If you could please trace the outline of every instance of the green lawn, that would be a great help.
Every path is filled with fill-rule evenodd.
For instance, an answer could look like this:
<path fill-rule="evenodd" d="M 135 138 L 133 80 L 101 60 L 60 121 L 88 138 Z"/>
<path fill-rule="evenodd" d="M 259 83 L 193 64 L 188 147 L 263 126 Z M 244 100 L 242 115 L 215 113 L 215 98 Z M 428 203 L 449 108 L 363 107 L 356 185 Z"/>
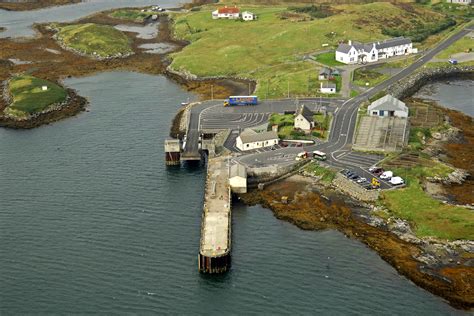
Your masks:
<path fill-rule="evenodd" d="M 317 176 L 321 176 L 321 181 L 326 183 L 328 184 L 332 182 L 336 175 L 336 172 L 328 168 L 322 167 L 317 163 L 313 161 L 305 166 L 304 169 L 306 171 L 312 173 Z"/>
<path fill-rule="evenodd" d="M 67 96 L 67 91 L 63 88 L 55 83 L 28 75 L 23 75 L 12 78 L 9 83 L 9 91 L 12 97 L 12 104 L 7 107 L 6 111 L 10 114 L 21 116 L 24 116 L 26 112 L 30 114 L 42 111 L 51 105 L 65 100 Z M 47 91 L 42 91 L 42 86 L 46 86 L 48 87 Z"/>
<path fill-rule="evenodd" d="M 269 121 L 270 126 L 274 125 L 278 125 L 279 127 L 286 126 L 294 126 L 294 118 L 295 118 L 293 114 L 282 114 L 274 113 L 270 116 Z"/>
<path fill-rule="evenodd" d="M 136 22 L 143 22 L 145 18 L 146 18 L 151 15 L 158 14 L 158 13 L 151 11 L 147 11 L 143 12 L 142 13 L 140 9 L 118 9 L 109 14 L 111 15 L 110 16 L 114 18 L 131 21 Z"/>
<path fill-rule="evenodd" d="M 388 38 L 380 33 L 387 20 L 394 21 L 404 25 L 413 25 L 416 21 L 422 23 L 442 19 L 442 15 L 421 8 L 415 16 L 399 6 L 384 2 L 353 5 L 333 5 L 333 9 L 340 13 L 327 17 L 299 22 L 280 18 L 282 13 L 287 11 L 287 6 L 263 6 L 241 5 L 241 11 L 248 10 L 258 15 L 258 21 L 246 22 L 230 20 L 213 20 L 210 13 L 217 7 L 213 5 L 201 7 L 201 11 L 173 14 L 175 37 L 191 42 L 184 49 L 171 55 L 172 60 L 171 69 L 186 72 L 202 77 L 218 76 L 242 77 L 257 80 L 256 94 L 262 98 L 280 98 L 288 95 L 288 84 L 291 97 L 300 96 L 318 96 L 319 83 L 317 79 L 319 67 L 313 63 L 302 61 L 302 56 L 312 54 L 323 49 L 322 45 L 327 44 L 330 49 L 337 47 L 338 43 L 350 39 L 365 42 Z M 328 62 L 333 60 L 329 53 L 321 56 Z M 379 12 L 384 12 L 383 18 Z"/>
<path fill-rule="evenodd" d="M 425 193 L 417 179 L 409 176 L 407 187 L 401 189 L 386 191 L 382 194 L 382 201 L 393 215 L 409 221 L 412 225 L 417 236 L 422 237 L 426 237 L 430 236 L 449 240 L 464 239 L 472 240 L 474 237 L 474 212 L 466 208 L 449 205 L 436 200 Z M 405 172 L 398 171 L 398 174 L 403 177 Z M 408 169 L 406 172 L 411 173 Z"/>
<path fill-rule="evenodd" d="M 329 66 L 336 66 L 345 65 L 335 59 L 335 51 L 331 51 L 333 52 L 330 52 L 319 54 L 315 56 L 315 60 L 320 63 Z"/>
<path fill-rule="evenodd" d="M 60 27 L 59 26 L 58 39 L 67 46 L 82 53 L 94 56 L 107 57 L 128 54 L 133 52 L 129 38 L 122 32 L 108 25 L 101 25 L 90 23 L 85 24 L 76 24 Z"/>
<path fill-rule="evenodd" d="M 464 52 L 474 51 L 474 40 L 469 37 L 464 37 L 462 38 L 451 45 L 446 49 L 437 55 L 436 54 L 436 58 L 448 59 L 449 58 L 454 54 Z"/>
<path fill-rule="evenodd" d="M 384 81 L 389 78 L 389 75 L 383 74 L 379 72 L 378 73 L 376 69 L 369 69 L 359 68 L 354 71 L 353 82 L 355 84 L 359 86 L 367 86 L 372 87 Z M 369 83 L 369 85 L 366 84 Z"/>

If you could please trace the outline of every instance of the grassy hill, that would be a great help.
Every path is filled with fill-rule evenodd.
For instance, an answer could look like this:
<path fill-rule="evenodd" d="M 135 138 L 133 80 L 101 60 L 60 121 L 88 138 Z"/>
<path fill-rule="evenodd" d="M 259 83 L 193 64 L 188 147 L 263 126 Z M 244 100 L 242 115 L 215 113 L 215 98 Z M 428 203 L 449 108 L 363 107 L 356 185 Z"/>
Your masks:
<path fill-rule="evenodd" d="M 59 30 L 57 34 L 58 39 L 65 45 L 79 52 L 89 55 L 101 57 L 109 57 L 128 54 L 133 52 L 129 38 L 122 32 L 108 25 L 101 25 L 90 23 L 84 24 L 76 24 L 58 27 Z"/>
<path fill-rule="evenodd" d="M 12 104 L 7 107 L 6 111 L 11 114 L 21 116 L 26 113 L 31 114 L 45 110 L 48 106 L 65 100 L 67 96 L 66 90 L 60 86 L 50 81 L 23 74 L 22 76 L 17 76 L 11 79 L 9 83 L 9 91 L 12 98 Z M 46 86 L 49 88 L 45 91 L 42 91 L 42 86 Z"/>
<path fill-rule="evenodd" d="M 443 15 L 418 6 L 404 5 L 396 5 L 388 3 L 372 3 L 362 5 L 334 5 L 329 8 L 330 16 L 323 18 L 316 18 L 303 14 L 298 14 L 284 6 L 242 6 L 241 10 L 249 10 L 258 15 L 258 21 L 246 22 L 227 20 L 213 20 L 210 13 L 216 6 L 203 6 L 200 11 L 175 15 L 175 36 L 192 42 L 184 50 L 172 55 L 173 61 L 171 67 L 176 70 L 183 70 L 199 76 L 235 76 L 255 79 L 258 83 L 256 93 L 260 96 L 279 97 L 286 96 L 289 82 L 292 95 L 316 95 L 318 65 L 302 60 L 302 56 L 326 49 L 336 47 L 339 42 L 350 39 L 364 42 L 388 37 L 382 34 L 383 27 L 398 27 L 402 25 L 408 28 L 415 28 L 419 25 L 444 20 Z M 321 46 L 328 43 L 328 47 Z"/>

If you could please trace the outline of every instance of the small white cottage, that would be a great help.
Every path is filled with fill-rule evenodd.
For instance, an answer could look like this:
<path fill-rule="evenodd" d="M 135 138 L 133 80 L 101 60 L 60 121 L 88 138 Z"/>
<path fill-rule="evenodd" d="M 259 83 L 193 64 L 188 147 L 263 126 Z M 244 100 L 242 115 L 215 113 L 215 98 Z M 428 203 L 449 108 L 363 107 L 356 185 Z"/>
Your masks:
<path fill-rule="evenodd" d="M 246 193 L 247 191 L 247 175 L 246 168 L 242 165 L 238 163 L 233 165 L 232 165 L 230 169 L 229 184 L 232 190 L 232 192 L 237 193 Z"/>
<path fill-rule="evenodd" d="M 245 21 L 251 21 L 256 20 L 257 16 L 253 13 L 248 11 L 244 11 L 242 14 L 242 19 Z"/>
<path fill-rule="evenodd" d="M 279 138 L 277 133 L 273 131 L 269 131 L 258 133 L 251 129 L 246 129 L 236 138 L 236 147 L 242 151 L 244 151 L 261 148 L 274 146 L 274 145 L 278 144 Z"/>
<path fill-rule="evenodd" d="M 314 128 L 314 125 L 313 112 L 306 107 L 305 105 L 301 105 L 298 110 L 295 117 L 294 124 L 294 128 L 296 129 L 300 129 L 308 133 Z"/>

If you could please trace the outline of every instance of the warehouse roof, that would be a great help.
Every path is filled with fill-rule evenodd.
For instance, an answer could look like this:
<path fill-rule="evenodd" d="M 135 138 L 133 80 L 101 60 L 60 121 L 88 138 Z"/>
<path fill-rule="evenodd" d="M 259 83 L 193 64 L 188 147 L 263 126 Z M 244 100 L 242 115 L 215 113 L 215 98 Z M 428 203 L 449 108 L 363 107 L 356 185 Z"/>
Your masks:
<path fill-rule="evenodd" d="M 390 95 L 387 95 L 373 102 L 368 108 L 369 111 L 376 110 L 401 111 L 408 112 L 408 109 L 404 102 L 401 101 L 397 99 Z"/>

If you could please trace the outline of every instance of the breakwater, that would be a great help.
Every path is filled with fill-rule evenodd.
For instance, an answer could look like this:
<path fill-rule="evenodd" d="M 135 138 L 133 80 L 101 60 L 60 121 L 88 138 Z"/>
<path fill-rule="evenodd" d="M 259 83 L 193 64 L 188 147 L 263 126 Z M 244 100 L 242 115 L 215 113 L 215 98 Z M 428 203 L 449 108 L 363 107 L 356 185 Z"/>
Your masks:
<path fill-rule="evenodd" d="M 403 99 L 411 96 L 417 92 L 422 87 L 428 83 L 449 78 L 455 77 L 458 79 L 463 76 L 470 77 L 474 77 L 474 66 L 444 66 L 446 67 L 426 68 L 419 72 L 393 85 L 387 89 L 387 93 L 399 99 Z"/>

